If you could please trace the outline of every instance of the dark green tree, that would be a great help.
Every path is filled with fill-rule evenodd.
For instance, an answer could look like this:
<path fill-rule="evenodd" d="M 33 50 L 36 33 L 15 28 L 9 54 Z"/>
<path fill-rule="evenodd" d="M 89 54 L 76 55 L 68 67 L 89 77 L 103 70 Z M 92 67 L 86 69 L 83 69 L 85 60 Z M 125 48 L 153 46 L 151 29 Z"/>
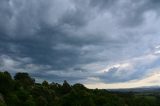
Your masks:
<path fill-rule="evenodd" d="M 18 86 L 25 88 L 29 88 L 30 86 L 34 85 L 35 81 L 34 79 L 30 77 L 28 73 L 24 73 L 18 72 L 20 73 L 16 73 L 16 75 L 14 77 L 15 81 L 17 81 Z"/>
<path fill-rule="evenodd" d="M 13 89 L 13 82 L 10 74 L 6 71 L 4 72 L 0 72 L 0 93 L 4 93 L 2 94 L 7 93 Z"/>
<path fill-rule="evenodd" d="M 48 103 L 47 102 L 46 98 L 42 97 L 44 96 L 39 96 L 36 100 L 36 105 L 39 106 L 47 106 Z"/>
<path fill-rule="evenodd" d="M 48 88 L 49 87 L 49 83 L 45 80 L 42 82 L 42 86 Z"/>
<path fill-rule="evenodd" d="M 77 83 L 73 85 L 72 88 L 78 90 L 87 90 L 87 89 L 83 84 Z"/>
<path fill-rule="evenodd" d="M 64 81 L 62 86 L 61 89 L 62 94 L 66 94 L 70 92 L 71 91 L 71 87 L 69 83 L 65 80 Z"/>

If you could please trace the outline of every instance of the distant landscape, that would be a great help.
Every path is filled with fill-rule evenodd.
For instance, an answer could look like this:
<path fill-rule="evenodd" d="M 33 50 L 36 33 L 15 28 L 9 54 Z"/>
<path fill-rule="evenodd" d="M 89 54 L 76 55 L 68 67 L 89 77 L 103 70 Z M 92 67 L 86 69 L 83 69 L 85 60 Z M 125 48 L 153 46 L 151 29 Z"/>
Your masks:
<path fill-rule="evenodd" d="M 0 106 L 160 106 L 160 0 L 0 0 Z"/>
<path fill-rule="evenodd" d="M 16 73 L 13 79 L 9 72 L 5 71 L 4 72 L 0 72 L 0 106 L 160 106 L 160 88 L 158 87 L 132 88 L 134 89 L 112 89 L 108 90 L 104 89 L 90 89 L 86 88 L 83 84 L 78 83 L 71 85 L 65 80 L 62 85 L 55 82 L 49 83 L 46 81 L 41 82 L 43 83 L 37 83 L 36 84 L 35 79 L 31 78 L 29 74 L 20 72 Z"/>

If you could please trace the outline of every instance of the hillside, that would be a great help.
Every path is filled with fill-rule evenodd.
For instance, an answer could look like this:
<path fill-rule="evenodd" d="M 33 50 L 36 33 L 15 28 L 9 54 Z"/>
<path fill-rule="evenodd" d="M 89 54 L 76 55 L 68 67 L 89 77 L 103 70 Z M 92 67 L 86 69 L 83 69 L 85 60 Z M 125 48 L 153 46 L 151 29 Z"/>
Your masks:
<path fill-rule="evenodd" d="M 43 83 L 35 83 L 35 79 L 31 78 L 28 73 L 16 73 L 16 74 L 13 79 L 9 72 L 0 72 L 0 106 L 160 106 L 160 90 L 157 89 L 156 93 L 151 91 L 141 92 L 134 92 L 134 90 L 126 90 L 125 92 L 122 90 L 117 91 L 115 90 L 90 89 L 87 88 L 83 85 L 78 83 L 73 85 L 71 85 L 66 81 L 65 80 L 63 84 L 54 83 L 56 82 L 49 83 L 46 81 L 41 82 Z M 142 88 L 141 91 L 143 91 Z"/>

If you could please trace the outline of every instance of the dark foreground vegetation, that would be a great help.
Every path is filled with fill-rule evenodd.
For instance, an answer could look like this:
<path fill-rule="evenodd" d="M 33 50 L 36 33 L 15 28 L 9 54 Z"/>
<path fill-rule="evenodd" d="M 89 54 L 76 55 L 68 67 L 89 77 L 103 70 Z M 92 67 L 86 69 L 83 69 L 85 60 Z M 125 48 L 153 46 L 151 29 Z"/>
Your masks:
<path fill-rule="evenodd" d="M 43 83 L 35 83 L 35 80 L 32 78 L 26 73 L 17 73 L 14 77 L 13 79 L 10 74 L 11 73 L 5 72 L 0 72 L 0 106 L 160 106 L 160 97 L 159 92 L 153 93 L 144 93 L 122 92 L 110 92 L 106 90 L 92 89 L 87 89 L 84 85 L 80 84 L 76 84 L 72 85 L 68 84 L 66 80 L 62 85 L 57 83 L 49 83 L 46 81 L 41 82 Z"/>

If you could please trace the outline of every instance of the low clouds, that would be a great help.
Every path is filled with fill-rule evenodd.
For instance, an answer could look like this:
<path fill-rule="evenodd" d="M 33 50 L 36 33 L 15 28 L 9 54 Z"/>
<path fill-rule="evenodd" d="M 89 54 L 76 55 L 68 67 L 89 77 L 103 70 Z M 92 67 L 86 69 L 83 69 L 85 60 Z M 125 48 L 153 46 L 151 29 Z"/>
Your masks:
<path fill-rule="evenodd" d="M 153 72 L 147 71 L 159 66 L 159 55 L 157 50 L 154 50 L 156 46 L 160 44 L 159 27 L 160 23 L 158 1 L 156 0 L 144 0 L 140 1 L 136 0 L 98 0 L 100 1 L 92 0 L 87 0 L 83 1 L 79 0 L 25 0 L 1 0 L 0 3 L 0 58 L 1 65 L 0 69 L 9 71 L 14 73 L 18 71 L 26 71 L 32 74 L 32 76 L 38 78 L 39 80 L 47 79 L 51 81 L 54 80 L 60 82 L 65 79 L 71 82 L 92 83 L 97 82 L 110 83 L 125 82 L 137 79 L 142 79 Z M 104 74 L 102 70 L 105 70 Z"/>
<path fill-rule="evenodd" d="M 131 60 L 127 60 L 118 64 L 115 64 L 108 67 L 100 72 L 100 76 L 99 79 L 100 79 L 104 82 L 113 83 L 122 82 L 126 82 L 126 81 L 142 79 L 154 72 L 154 70 L 152 70 L 156 67 L 159 67 L 159 64 L 156 63 L 159 63 L 159 58 L 160 60 L 159 54 L 157 55 L 150 53 L 152 54 L 147 54 L 143 56 L 138 57 L 130 59 Z"/>

